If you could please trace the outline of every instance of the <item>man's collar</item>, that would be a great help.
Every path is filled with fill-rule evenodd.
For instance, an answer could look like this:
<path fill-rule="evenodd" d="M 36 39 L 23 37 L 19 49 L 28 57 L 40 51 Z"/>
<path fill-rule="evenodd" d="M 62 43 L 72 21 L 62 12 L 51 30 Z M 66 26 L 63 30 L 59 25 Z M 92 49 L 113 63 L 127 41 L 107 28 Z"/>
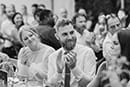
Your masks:
<path fill-rule="evenodd" d="M 112 35 L 109 31 L 107 35 L 107 36 L 111 38 L 112 36 Z"/>
<path fill-rule="evenodd" d="M 71 51 L 75 52 L 75 51 L 77 48 L 77 43 L 75 46 Z M 63 54 L 67 51 L 62 47 L 62 49 L 61 49 Z"/>

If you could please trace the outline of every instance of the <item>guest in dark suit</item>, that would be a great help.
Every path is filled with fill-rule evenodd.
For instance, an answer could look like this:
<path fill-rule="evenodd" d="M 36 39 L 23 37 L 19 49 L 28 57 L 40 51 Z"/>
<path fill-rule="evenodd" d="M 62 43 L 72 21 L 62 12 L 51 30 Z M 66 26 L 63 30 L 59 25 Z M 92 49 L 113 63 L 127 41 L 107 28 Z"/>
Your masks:
<path fill-rule="evenodd" d="M 55 34 L 55 29 L 53 27 L 55 24 L 52 12 L 50 10 L 44 9 L 46 10 L 41 11 L 39 15 L 39 25 L 35 28 L 37 29 L 35 29 L 37 33 L 41 36 L 41 39 L 42 43 L 46 44 L 52 47 L 57 50 L 58 49 L 61 47 L 59 41 L 56 39 Z"/>

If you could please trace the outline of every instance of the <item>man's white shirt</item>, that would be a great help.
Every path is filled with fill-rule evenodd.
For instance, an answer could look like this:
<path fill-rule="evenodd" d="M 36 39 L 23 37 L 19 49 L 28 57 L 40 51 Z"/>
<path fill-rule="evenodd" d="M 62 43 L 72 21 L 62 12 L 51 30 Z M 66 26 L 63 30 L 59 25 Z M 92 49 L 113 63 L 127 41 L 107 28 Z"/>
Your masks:
<path fill-rule="evenodd" d="M 76 56 L 77 60 L 76 66 L 75 68 L 71 70 L 71 87 L 75 87 L 76 84 L 77 86 L 78 81 L 83 77 L 85 77 L 89 79 L 91 79 L 95 76 L 96 66 L 96 57 L 92 49 L 86 46 L 81 45 L 77 44 L 75 48 L 72 51 L 76 53 L 77 54 L 77 58 Z M 60 49 L 56 51 L 49 56 L 48 69 L 48 82 L 51 83 L 55 83 L 59 81 L 64 80 L 65 73 L 64 70 L 64 64 L 65 66 L 64 58 L 63 56 L 65 51 L 63 50 L 65 49 L 61 48 Z M 58 66 L 63 69 L 63 72 L 62 73 L 58 73 L 57 66 Z M 60 52 L 62 53 L 61 56 L 62 54 L 61 58 L 63 59 L 58 59 L 57 61 L 58 56 Z"/>

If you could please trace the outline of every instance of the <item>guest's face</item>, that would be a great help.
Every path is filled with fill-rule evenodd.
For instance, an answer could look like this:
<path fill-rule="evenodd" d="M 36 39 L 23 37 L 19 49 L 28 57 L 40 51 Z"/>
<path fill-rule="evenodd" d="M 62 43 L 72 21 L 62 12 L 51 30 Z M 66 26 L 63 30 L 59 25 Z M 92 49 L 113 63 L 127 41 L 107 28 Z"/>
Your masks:
<path fill-rule="evenodd" d="M 8 18 L 12 18 L 12 16 L 13 16 L 15 12 L 14 11 L 11 7 L 7 7 L 6 9 L 6 13 L 8 17 Z"/>
<path fill-rule="evenodd" d="M 86 20 L 84 16 L 80 16 L 76 18 L 76 27 L 80 29 L 86 29 Z"/>
<path fill-rule="evenodd" d="M 31 7 L 32 11 L 32 14 L 34 14 L 37 9 L 36 7 Z"/>
<path fill-rule="evenodd" d="M 120 43 L 119 42 L 118 38 L 117 33 L 115 33 L 112 38 L 112 40 L 113 44 L 111 48 L 112 48 L 113 57 L 114 56 L 119 56 L 121 51 Z"/>
<path fill-rule="evenodd" d="M 5 9 L 3 5 L 0 5 L 0 11 L 3 12 L 5 11 Z"/>
<path fill-rule="evenodd" d="M 22 15 L 18 14 L 14 17 L 14 19 L 15 25 L 20 26 L 22 24 L 23 20 Z"/>
<path fill-rule="evenodd" d="M 57 33 L 58 40 L 62 43 L 61 44 L 63 47 L 64 48 L 69 51 L 70 50 L 71 50 L 75 47 L 77 38 L 76 37 L 75 30 L 74 30 L 72 25 L 70 24 L 63 27 L 60 27 Z"/>
<path fill-rule="evenodd" d="M 121 27 L 121 23 L 117 17 L 116 18 L 112 18 L 108 20 L 108 27 L 109 31 L 113 34 L 121 29 L 122 25 Z"/>
<path fill-rule="evenodd" d="M 47 19 L 49 25 L 51 25 L 53 27 L 55 25 L 55 21 L 53 17 L 53 13 L 51 13 L 53 12 L 49 13 L 49 15 Z"/>
<path fill-rule="evenodd" d="M 100 18 L 99 21 L 99 30 L 101 34 L 107 32 L 104 30 L 108 30 L 106 28 L 106 23 L 105 18 Z"/>
<path fill-rule="evenodd" d="M 99 21 L 99 25 L 105 26 L 106 25 L 105 18 L 100 18 Z"/>
<path fill-rule="evenodd" d="M 55 23 L 57 22 L 58 18 L 58 16 L 57 15 L 53 15 L 53 16 Z"/>
<path fill-rule="evenodd" d="M 39 41 L 38 36 L 31 32 L 27 31 L 23 31 L 22 33 L 22 37 L 23 43 L 27 46 L 31 47 L 35 47 Z"/>
<path fill-rule="evenodd" d="M 64 18 L 67 18 L 68 14 L 66 10 L 64 9 L 65 10 L 61 11 L 60 16 Z"/>
<path fill-rule="evenodd" d="M 78 16 L 76 19 L 76 23 L 75 27 L 76 25 L 76 30 L 82 35 L 84 30 L 86 29 L 86 24 L 87 26 L 86 21 L 86 20 L 84 16 Z"/>
<path fill-rule="evenodd" d="M 21 13 L 23 14 L 27 12 L 27 7 L 23 5 L 21 8 Z"/>

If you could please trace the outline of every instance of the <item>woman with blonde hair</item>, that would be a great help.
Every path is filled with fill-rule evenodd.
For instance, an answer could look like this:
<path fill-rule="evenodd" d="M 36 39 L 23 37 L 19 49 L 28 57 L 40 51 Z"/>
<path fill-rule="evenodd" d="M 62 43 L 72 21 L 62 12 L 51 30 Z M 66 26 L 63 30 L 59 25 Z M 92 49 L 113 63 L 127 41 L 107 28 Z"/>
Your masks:
<path fill-rule="evenodd" d="M 21 42 L 23 43 L 24 47 L 22 48 L 21 49 L 18 55 L 18 63 L 17 61 L 18 67 L 18 71 L 17 75 L 20 77 L 25 79 L 26 77 L 27 81 L 28 87 L 34 87 L 32 86 L 36 87 L 39 86 L 37 87 L 42 87 L 42 86 L 47 79 L 47 74 L 48 68 L 47 63 L 48 65 L 48 57 L 51 53 L 55 51 L 52 47 L 46 45 L 40 42 L 40 39 L 38 35 L 34 30 L 34 29 L 29 26 L 25 25 L 26 26 L 22 26 L 19 31 L 19 37 Z"/>

